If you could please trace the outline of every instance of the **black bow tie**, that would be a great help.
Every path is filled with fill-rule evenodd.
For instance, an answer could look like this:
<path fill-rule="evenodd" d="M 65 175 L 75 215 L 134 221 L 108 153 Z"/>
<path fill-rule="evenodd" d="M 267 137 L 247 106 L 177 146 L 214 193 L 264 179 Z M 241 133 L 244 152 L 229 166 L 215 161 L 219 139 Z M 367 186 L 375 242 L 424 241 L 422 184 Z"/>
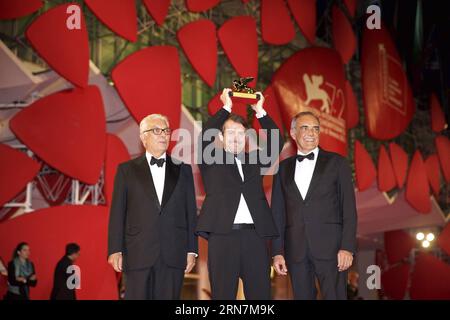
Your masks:
<path fill-rule="evenodd" d="M 301 162 L 305 159 L 312 160 L 314 160 L 314 153 L 312 152 L 306 155 L 297 155 L 297 157 L 296 157 L 299 162 Z"/>
<path fill-rule="evenodd" d="M 156 159 L 156 158 L 152 156 L 150 161 L 150 165 L 158 164 L 157 165 L 158 167 L 162 167 L 165 161 L 165 159 L 164 158 Z"/>

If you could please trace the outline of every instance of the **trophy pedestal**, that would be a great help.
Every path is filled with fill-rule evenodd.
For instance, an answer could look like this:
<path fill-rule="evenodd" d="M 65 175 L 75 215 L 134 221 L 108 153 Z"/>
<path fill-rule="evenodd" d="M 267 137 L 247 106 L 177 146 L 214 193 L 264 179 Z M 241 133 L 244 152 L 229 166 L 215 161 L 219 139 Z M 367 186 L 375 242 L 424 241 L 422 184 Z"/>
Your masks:
<path fill-rule="evenodd" d="M 229 91 L 229 96 L 232 98 L 233 102 L 237 102 L 247 104 L 253 104 L 257 102 L 260 98 L 260 96 L 259 95 L 255 93 L 251 93 L 241 92 L 231 91 L 230 93 Z"/>

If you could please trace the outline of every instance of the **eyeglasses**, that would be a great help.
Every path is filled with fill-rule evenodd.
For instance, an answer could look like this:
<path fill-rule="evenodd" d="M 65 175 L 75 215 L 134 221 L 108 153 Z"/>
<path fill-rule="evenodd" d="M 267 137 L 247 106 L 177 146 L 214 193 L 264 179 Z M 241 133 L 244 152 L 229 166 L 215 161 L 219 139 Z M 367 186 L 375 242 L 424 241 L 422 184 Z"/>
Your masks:
<path fill-rule="evenodd" d="M 311 130 L 312 130 L 313 133 L 318 134 L 320 131 L 320 126 L 311 126 L 303 125 L 299 127 L 299 129 L 301 133 L 305 133 Z"/>
<path fill-rule="evenodd" d="M 160 135 L 164 132 L 165 135 L 170 135 L 172 130 L 169 128 L 163 128 L 165 129 L 160 128 L 156 127 L 158 128 L 154 128 L 143 131 L 142 134 L 143 134 L 150 131 L 151 132 L 156 135 Z"/>

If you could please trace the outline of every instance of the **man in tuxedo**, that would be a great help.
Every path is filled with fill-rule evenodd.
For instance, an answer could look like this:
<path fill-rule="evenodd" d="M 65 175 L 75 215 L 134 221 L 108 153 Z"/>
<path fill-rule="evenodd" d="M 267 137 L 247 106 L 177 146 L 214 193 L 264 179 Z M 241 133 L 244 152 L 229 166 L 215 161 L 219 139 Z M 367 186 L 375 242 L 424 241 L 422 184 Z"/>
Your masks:
<path fill-rule="evenodd" d="M 171 158 L 166 152 L 169 145 L 171 131 L 167 117 L 159 114 L 153 114 L 144 118 L 140 123 L 140 138 L 146 150 L 145 155 L 119 165 L 116 174 L 109 221 L 108 261 L 117 272 L 124 271 L 126 279 L 125 299 L 179 299 L 180 297 L 184 274 L 190 272 L 194 266 L 198 248 L 195 232 L 196 212 L 196 202 L 192 171 L 190 166 Z"/>
<path fill-rule="evenodd" d="M 263 172 L 275 162 L 284 144 L 278 128 L 263 108 L 264 98 L 261 93 L 258 102 L 252 106 L 262 128 L 267 130 L 267 148 L 245 153 L 247 121 L 241 117 L 231 112 L 233 104 L 229 95 L 230 89 L 224 89 L 220 98 L 224 106 L 204 124 L 202 134 L 202 162 L 199 166 L 202 176 L 206 194 L 196 228 L 198 234 L 208 239 L 208 266 L 212 297 L 214 299 L 236 299 L 239 276 L 243 282 L 245 298 L 250 299 L 270 299 L 270 258 L 266 240 L 278 235 L 263 188 Z M 223 147 L 214 145 L 216 135 L 222 143 Z"/>
<path fill-rule="evenodd" d="M 281 236 L 272 241 L 273 266 L 278 274 L 286 275 L 289 269 L 295 299 L 316 299 L 315 276 L 318 280 L 323 299 L 346 299 L 347 269 L 351 266 L 356 249 L 356 235 L 357 217 L 354 190 L 350 166 L 345 158 L 335 153 L 326 151 L 318 147 L 319 141 L 320 123 L 318 117 L 311 112 L 301 112 L 292 119 L 290 135 L 296 143 L 298 151 L 297 155 L 286 159 L 280 163 L 279 170 L 274 179 L 272 195 L 272 213 Z"/>
<path fill-rule="evenodd" d="M 53 286 L 50 298 L 52 300 L 76 300 L 76 295 L 75 288 L 70 288 L 67 282 L 69 278 L 73 275 L 73 271 L 69 271 L 69 267 L 73 265 L 78 258 L 80 254 L 80 246 L 75 243 L 70 243 L 66 245 L 65 255 L 60 259 L 55 268 L 54 273 L 54 279 Z"/>

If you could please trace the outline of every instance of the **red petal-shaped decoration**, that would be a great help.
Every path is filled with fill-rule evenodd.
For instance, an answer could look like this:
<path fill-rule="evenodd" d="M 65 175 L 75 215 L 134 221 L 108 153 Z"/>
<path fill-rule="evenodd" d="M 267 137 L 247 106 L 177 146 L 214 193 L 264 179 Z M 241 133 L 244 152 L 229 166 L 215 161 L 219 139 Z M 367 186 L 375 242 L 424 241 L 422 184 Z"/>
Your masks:
<path fill-rule="evenodd" d="M 37 52 L 52 68 L 56 72 L 75 85 L 81 87 L 86 87 L 88 83 L 89 61 L 88 35 L 82 10 L 78 4 L 69 3 L 60 5 L 47 11 L 36 19 L 27 29 L 25 33 L 28 40 Z M 71 25 L 77 21 L 76 17 L 79 17 L 79 29 L 70 29 L 66 26 Z M 73 26 L 77 27 L 76 22 Z"/>
<path fill-rule="evenodd" d="M 357 140 L 355 140 L 354 151 L 356 183 L 357 187 L 359 191 L 363 191 L 371 187 L 376 178 L 377 173 L 376 172 L 375 166 L 372 159 L 370 155 L 362 144 Z"/>
<path fill-rule="evenodd" d="M 432 189 L 434 194 L 438 196 L 440 192 L 440 173 L 439 160 L 437 154 L 432 154 L 434 155 L 430 155 L 425 161 L 425 164 L 428 180 Z"/>
<path fill-rule="evenodd" d="M 384 146 L 382 144 L 379 149 L 378 162 L 378 189 L 383 192 L 386 192 L 392 189 L 396 186 L 396 181 L 393 168 L 388 154 Z"/>
<path fill-rule="evenodd" d="M 450 223 L 447 223 L 445 227 L 440 234 L 437 240 L 437 242 L 441 249 L 445 251 L 448 254 L 446 255 L 450 255 Z"/>
<path fill-rule="evenodd" d="M 192 22 L 185 25 L 177 32 L 177 37 L 179 42 L 192 66 L 199 74 L 202 79 L 211 87 L 214 85 L 216 79 L 217 61 L 217 44 L 216 29 L 214 23 L 209 20 L 205 19 Z"/>
<path fill-rule="evenodd" d="M 356 37 L 354 33 L 351 25 L 347 18 L 341 10 L 335 5 L 334 5 L 332 9 L 332 26 L 333 40 L 334 46 L 341 56 L 343 61 L 345 64 L 349 62 L 355 52 L 356 46 Z"/>
<path fill-rule="evenodd" d="M 238 16 L 230 19 L 224 23 L 218 31 L 218 37 L 226 55 L 234 68 L 241 77 L 254 77 L 254 80 L 248 86 L 253 87 L 257 84 L 258 64 L 258 48 L 256 28 L 256 22 L 251 16 Z"/>
<path fill-rule="evenodd" d="M 121 163 L 129 160 L 130 156 L 126 147 L 120 138 L 115 135 L 111 134 L 107 134 L 106 150 L 105 157 L 104 181 L 105 189 L 105 200 L 108 207 L 111 201 L 114 183 L 114 179 L 117 171 L 117 166 Z"/>
<path fill-rule="evenodd" d="M 90 86 L 84 89 L 73 89 L 61 91 L 38 100 L 15 115 L 10 122 L 10 127 L 17 137 L 43 160 L 51 166 L 65 174 L 88 184 L 95 184 L 98 180 L 103 163 L 104 157 L 106 134 L 106 129 L 104 109 L 101 94 L 96 86 Z"/>
<path fill-rule="evenodd" d="M 411 163 L 406 184 L 406 190 L 405 197 L 409 204 L 415 209 L 421 213 L 428 213 L 431 211 L 430 190 L 425 164 L 424 163 L 420 151 L 416 150 Z"/>
<path fill-rule="evenodd" d="M 77 299 L 84 300 L 118 299 L 118 293 L 114 270 L 108 265 L 106 258 L 107 247 L 108 211 L 106 207 L 98 206 L 60 206 L 40 210 L 8 220 L 0 224 L 0 256 L 8 258 L 18 243 L 25 241 L 29 244 L 32 253 L 30 257 L 35 266 L 38 283 L 36 287 L 30 289 L 31 300 L 45 300 L 49 299 L 53 283 L 53 277 L 54 269 L 58 261 L 63 257 L 66 243 L 77 242 L 81 248 L 81 254 L 75 264 L 81 269 L 81 288 L 76 291 Z"/>
<path fill-rule="evenodd" d="M 398 188 L 402 188 L 406 180 L 407 173 L 408 169 L 408 154 L 400 146 L 393 142 L 389 143 L 389 150 L 391 158 L 392 165 L 393 167 Z"/>
<path fill-rule="evenodd" d="M 99 20 L 115 33 L 129 41 L 134 42 L 137 40 L 137 22 L 136 5 L 134 0 L 123 0 L 119 1 L 103 0 L 85 0 L 86 4 Z"/>
<path fill-rule="evenodd" d="M 409 264 L 400 264 L 400 265 L 393 267 L 382 273 L 381 278 L 381 282 L 385 293 L 387 297 L 391 299 L 398 300 L 403 300 L 406 292 L 408 281 L 409 276 L 410 268 Z"/>
<path fill-rule="evenodd" d="M 219 109 L 223 107 L 223 104 L 220 99 L 221 92 L 215 95 L 208 103 L 208 111 L 210 115 L 212 115 L 216 113 Z M 245 119 L 247 119 L 247 105 L 243 103 L 237 102 L 233 102 L 233 105 L 232 112 L 241 116 Z"/>
<path fill-rule="evenodd" d="M 155 21 L 159 26 L 163 25 L 165 19 L 167 15 L 171 0 L 142 0 L 148 12 Z"/>
<path fill-rule="evenodd" d="M 30 14 L 36 11 L 41 8 L 43 4 L 41 0 L 26 0 L 18 1 L 4 0 L 0 0 L 0 19 L 14 19 L 22 17 Z"/>
<path fill-rule="evenodd" d="M 394 43 L 389 33 L 383 25 L 380 29 L 372 29 L 364 28 L 363 35 L 361 61 L 363 96 L 367 132 L 370 137 L 380 140 L 387 140 L 392 139 L 398 136 L 407 128 L 415 112 L 415 106 L 411 89 L 402 65 L 402 61 L 398 54 Z"/>
<path fill-rule="evenodd" d="M 21 191 L 25 188 L 27 183 L 32 180 L 35 175 L 40 171 L 41 164 L 31 158 L 24 153 L 4 144 L 0 144 L 0 206 L 1 207 L 16 196 Z"/>
<path fill-rule="evenodd" d="M 395 230 L 395 231 L 384 232 L 384 241 L 385 249 L 388 261 L 390 265 L 397 263 L 401 261 L 409 256 L 410 252 L 415 246 L 415 241 L 410 234 L 402 230 Z"/>
<path fill-rule="evenodd" d="M 170 126 L 175 129 L 179 127 L 181 108 L 181 80 L 179 59 L 177 49 L 172 46 L 153 46 L 138 51 L 130 55 L 116 66 L 112 72 L 112 78 L 119 93 L 133 117 L 138 123 L 146 116 L 153 113 L 162 113 L 168 117 L 170 122 Z"/>
<path fill-rule="evenodd" d="M 358 101 L 355 95 L 352 87 L 349 81 L 347 79 L 345 82 L 345 88 L 346 102 L 347 102 L 345 111 L 346 117 L 346 122 L 347 130 L 349 130 L 357 126 L 359 122 L 359 112 Z"/>
<path fill-rule="evenodd" d="M 444 136 L 437 136 L 435 139 L 435 143 L 437 151 L 439 158 L 440 164 L 443 174 L 444 178 L 448 184 L 450 181 L 450 139 Z"/>
<path fill-rule="evenodd" d="M 439 300 L 446 300 L 450 299 L 450 265 L 430 254 L 422 253 L 417 259 L 411 277 L 410 297 L 414 300 L 424 300 L 428 299 Z"/>
<path fill-rule="evenodd" d="M 283 133 L 284 129 L 279 106 L 275 92 L 271 85 L 264 90 L 263 94 L 265 98 L 264 108 L 277 125 Z M 255 115 L 253 122 L 254 129 L 258 131 L 258 130 L 262 129 L 258 120 Z"/>
<path fill-rule="evenodd" d="M 310 44 L 314 44 L 315 40 L 316 26 L 316 0 L 287 0 L 290 9 L 296 21 L 298 26 L 302 32 L 304 36 L 309 42 Z"/>
<path fill-rule="evenodd" d="M 295 36 L 295 30 L 288 9 L 284 0 L 262 0 L 261 5 L 261 33 L 264 41 L 270 44 L 277 45 L 281 45 L 289 43 Z"/>
<path fill-rule="evenodd" d="M 432 93 L 430 99 L 431 119 L 431 123 L 432 129 L 433 131 L 438 133 L 447 128 L 448 126 L 445 119 L 445 116 L 441 107 L 440 103 L 438 99 L 434 93 Z"/>
<path fill-rule="evenodd" d="M 186 6 L 189 11 L 194 12 L 200 12 L 208 10 L 217 5 L 220 1 L 221 0 L 186 0 Z"/>
<path fill-rule="evenodd" d="M 345 0 L 343 1 L 349 12 L 351 17 L 353 18 L 355 16 L 357 4 L 357 0 Z"/>

